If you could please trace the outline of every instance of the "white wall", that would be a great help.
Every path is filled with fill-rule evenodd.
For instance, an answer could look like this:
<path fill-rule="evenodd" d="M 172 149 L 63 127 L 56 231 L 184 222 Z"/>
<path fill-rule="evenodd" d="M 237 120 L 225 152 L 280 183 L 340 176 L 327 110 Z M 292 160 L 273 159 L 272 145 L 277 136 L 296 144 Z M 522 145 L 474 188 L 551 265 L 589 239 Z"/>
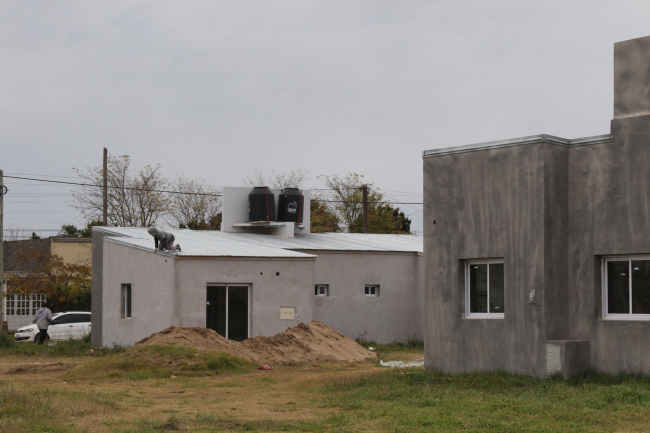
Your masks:
<path fill-rule="evenodd" d="M 177 286 L 175 326 L 206 326 L 206 291 L 208 285 L 229 284 L 250 284 L 252 292 L 252 313 L 251 336 L 272 336 L 302 322 L 307 323 L 313 321 L 314 259 L 269 260 L 240 258 L 234 259 L 220 259 L 184 259 L 176 260 L 176 282 Z M 280 307 L 295 307 L 295 320 L 280 320 Z"/>
<path fill-rule="evenodd" d="M 423 338 L 423 291 L 417 273 L 420 269 L 421 256 L 414 253 L 353 253 L 317 252 L 315 284 L 329 284 L 329 297 L 315 297 L 314 318 L 327 324 L 343 334 L 353 338 L 359 337 L 379 343 L 389 343 L 395 341 L 404 341 L 413 336 Z M 365 296 L 365 284 L 380 284 L 380 293 L 378 297 Z"/>
<path fill-rule="evenodd" d="M 174 260 L 161 255 L 122 246 L 103 241 L 103 250 L 102 322 L 102 346 L 122 345 L 129 346 L 154 333 L 173 325 L 174 307 Z M 121 284 L 132 284 L 132 319 L 121 319 Z"/>

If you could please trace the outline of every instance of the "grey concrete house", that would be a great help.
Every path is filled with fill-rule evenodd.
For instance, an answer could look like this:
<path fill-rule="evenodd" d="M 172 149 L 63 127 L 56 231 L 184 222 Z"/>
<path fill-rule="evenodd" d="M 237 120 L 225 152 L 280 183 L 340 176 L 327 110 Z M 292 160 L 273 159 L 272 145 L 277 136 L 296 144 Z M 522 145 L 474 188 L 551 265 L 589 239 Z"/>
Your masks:
<path fill-rule="evenodd" d="M 92 342 L 97 346 L 130 345 L 151 334 L 172 326 L 194 326 L 211 328 L 230 339 L 240 340 L 253 336 L 270 336 L 303 322 L 318 320 L 353 338 L 360 337 L 381 342 L 404 341 L 412 336 L 422 337 L 423 321 L 422 238 L 407 235 L 325 234 L 309 234 L 309 215 L 305 215 L 304 225 L 284 224 L 257 225 L 246 223 L 248 188 L 224 188 L 222 231 L 199 231 L 171 229 L 182 249 L 180 253 L 153 253 L 154 241 L 144 228 L 93 227 Z"/>
<path fill-rule="evenodd" d="M 460 147 L 424 151 L 425 251 L 425 366 L 449 372 L 498 369 L 542 375 L 558 370 L 569 376 L 589 366 L 608 372 L 650 370 L 650 183 L 650 36 L 614 44 L 614 113 L 610 134 L 571 140 L 545 135 L 540 135 Z"/>

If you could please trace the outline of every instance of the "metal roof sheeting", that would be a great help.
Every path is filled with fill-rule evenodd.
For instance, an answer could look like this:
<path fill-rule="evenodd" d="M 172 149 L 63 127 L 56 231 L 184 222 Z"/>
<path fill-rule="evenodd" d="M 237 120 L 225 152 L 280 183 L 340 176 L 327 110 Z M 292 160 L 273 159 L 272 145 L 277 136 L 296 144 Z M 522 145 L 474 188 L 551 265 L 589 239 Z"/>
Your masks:
<path fill-rule="evenodd" d="M 229 233 L 218 231 L 196 231 L 185 229 L 166 229 L 174 234 L 177 244 L 181 245 L 183 251 L 175 253 L 163 253 L 171 256 L 206 257 L 243 257 L 314 258 L 318 256 L 296 251 L 356 251 L 379 252 L 404 252 L 423 253 L 422 238 L 409 235 L 332 233 L 297 235 L 293 238 L 286 238 L 270 235 L 247 233 Z M 153 251 L 153 241 L 145 228 L 95 227 L 94 231 L 107 234 L 106 241 L 147 251 Z"/>

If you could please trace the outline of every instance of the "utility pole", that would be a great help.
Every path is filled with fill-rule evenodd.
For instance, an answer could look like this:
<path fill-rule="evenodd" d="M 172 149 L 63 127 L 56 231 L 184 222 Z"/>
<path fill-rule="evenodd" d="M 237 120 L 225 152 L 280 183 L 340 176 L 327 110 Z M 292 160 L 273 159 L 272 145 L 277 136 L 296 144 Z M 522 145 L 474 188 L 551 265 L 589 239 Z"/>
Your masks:
<path fill-rule="evenodd" d="M 8 326 L 5 314 L 6 304 L 5 295 L 4 272 L 4 256 L 3 234 L 4 230 L 3 217 L 3 201 L 6 190 L 3 181 L 3 171 L 0 169 L 0 303 L 1 311 L 0 309 L 1 331 L 2 335 L 7 335 L 8 331 Z"/>
<path fill-rule="evenodd" d="M 369 233 L 368 209 L 368 189 L 367 185 L 363 185 L 362 187 L 363 199 L 363 209 L 364 229 L 364 233 Z"/>
<path fill-rule="evenodd" d="M 107 150 L 104 146 L 103 151 L 103 226 L 108 226 L 107 213 L 107 202 L 108 198 L 107 193 Z"/>

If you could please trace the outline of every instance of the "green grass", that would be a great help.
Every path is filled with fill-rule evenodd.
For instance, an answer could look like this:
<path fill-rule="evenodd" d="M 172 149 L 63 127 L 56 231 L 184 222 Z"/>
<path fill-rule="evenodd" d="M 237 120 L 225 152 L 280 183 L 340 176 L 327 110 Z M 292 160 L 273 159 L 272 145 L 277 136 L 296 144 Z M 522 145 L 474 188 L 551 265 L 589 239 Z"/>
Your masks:
<path fill-rule="evenodd" d="M 422 353 L 424 350 L 424 341 L 414 336 L 410 338 L 405 342 L 395 342 L 387 344 L 379 344 L 373 341 L 369 341 L 361 339 L 357 339 L 357 342 L 367 349 L 372 346 L 374 351 L 381 354 L 396 353 Z"/>
<path fill-rule="evenodd" d="M 253 364 L 245 360 L 224 353 L 201 351 L 188 347 L 170 344 L 166 345 L 152 345 L 135 347 L 112 356 L 99 357 L 70 372 L 71 377 L 94 377 L 127 378 L 131 380 L 142 380 L 158 378 L 168 378 L 172 376 L 201 376 L 230 373 L 245 373 L 250 371 L 254 368 Z"/>
<path fill-rule="evenodd" d="M 391 370 L 355 381 L 335 383 L 323 389 L 324 407 L 339 409 L 338 413 L 324 420 L 324 424 L 337 431 L 355 431 L 361 426 L 368 430 L 404 432 L 431 431 L 503 432 L 578 432 L 645 431 L 650 415 L 650 377 L 646 375 L 624 374 L 612 376 L 591 371 L 570 381 L 558 379 L 541 379 L 502 372 L 453 375 L 420 371 L 397 371 Z"/>
<path fill-rule="evenodd" d="M 13 336 L 0 336 L 0 356 L 20 355 L 23 356 L 41 356 L 64 357 L 95 356 L 105 355 L 109 353 L 117 353 L 125 350 L 121 347 L 107 348 L 100 348 L 92 347 L 89 338 L 85 338 L 81 340 L 58 341 L 56 345 L 50 346 L 45 343 L 41 346 L 31 342 L 22 342 L 16 343 Z"/>

